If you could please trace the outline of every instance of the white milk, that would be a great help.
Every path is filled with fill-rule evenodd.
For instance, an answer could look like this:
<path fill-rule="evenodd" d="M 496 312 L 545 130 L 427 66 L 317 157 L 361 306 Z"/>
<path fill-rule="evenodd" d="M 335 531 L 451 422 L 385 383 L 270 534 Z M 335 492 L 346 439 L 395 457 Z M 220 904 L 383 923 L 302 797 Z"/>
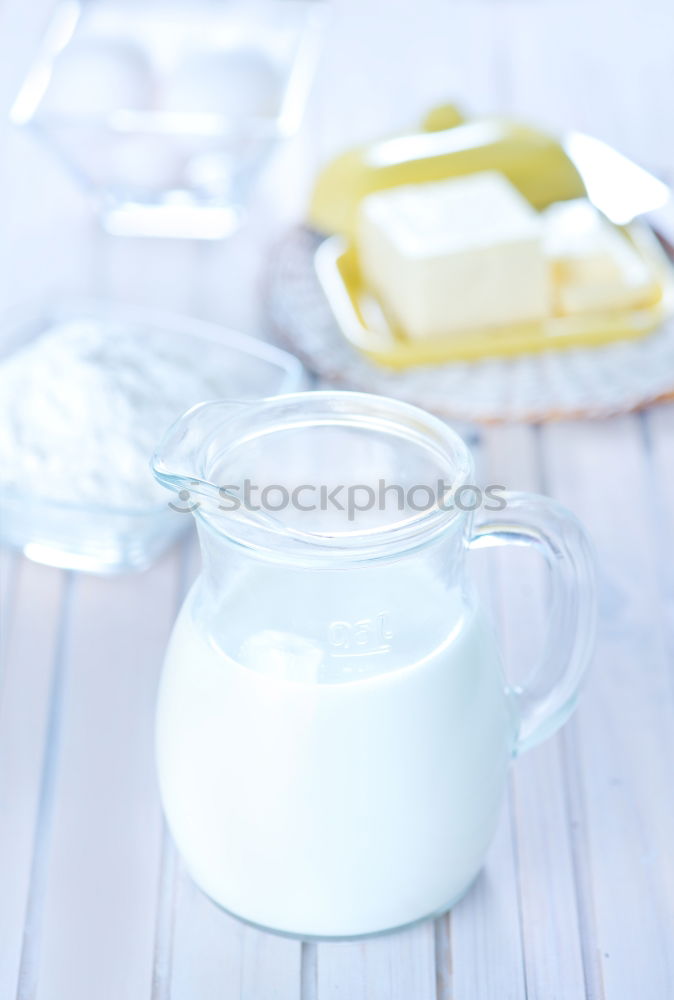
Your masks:
<path fill-rule="evenodd" d="M 158 712 L 158 767 L 165 810 L 173 836 L 195 881 L 224 908 L 256 924 L 299 935 L 337 936 L 363 934 L 403 925 L 453 904 L 477 874 L 494 831 L 515 736 L 513 716 L 491 631 L 473 611 L 454 615 L 455 630 L 422 659 L 402 668 L 340 683 L 316 683 L 322 650 L 301 639 L 280 641 L 275 631 L 247 638 L 238 663 L 207 640 L 192 619 L 192 594 L 178 619 L 164 669 Z M 428 649 L 427 630 L 416 649 Z M 283 662 L 289 659 L 292 677 L 289 681 Z"/>

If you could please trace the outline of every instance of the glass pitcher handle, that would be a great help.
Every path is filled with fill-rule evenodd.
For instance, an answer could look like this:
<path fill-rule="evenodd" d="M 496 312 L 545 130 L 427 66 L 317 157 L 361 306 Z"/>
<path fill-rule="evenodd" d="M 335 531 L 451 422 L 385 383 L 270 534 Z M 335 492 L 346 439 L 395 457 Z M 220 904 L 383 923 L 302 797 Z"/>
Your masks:
<path fill-rule="evenodd" d="M 512 544 L 532 546 L 543 554 L 550 569 L 551 595 L 548 632 L 540 662 L 536 665 L 524 684 L 510 688 L 519 705 L 520 727 L 516 753 L 520 753 L 550 736 L 568 717 L 574 708 L 579 688 L 593 651 L 596 623 L 595 561 L 592 546 L 586 533 L 573 514 L 552 499 L 543 496 L 508 491 L 502 494 L 507 506 L 499 513 L 482 511 L 477 521 L 469 544 L 471 548 Z"/>

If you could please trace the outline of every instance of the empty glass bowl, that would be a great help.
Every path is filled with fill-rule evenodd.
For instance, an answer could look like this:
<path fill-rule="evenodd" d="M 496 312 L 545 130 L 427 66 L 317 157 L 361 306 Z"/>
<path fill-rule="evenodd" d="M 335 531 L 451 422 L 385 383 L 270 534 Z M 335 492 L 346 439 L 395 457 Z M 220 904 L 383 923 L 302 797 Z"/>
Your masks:
<path fill-rule="evenodd" d="M 82 433 L 85 420 L 104 430 L 115 421 L 118 410 L 103 398 L 92 405 L 96 411 L 72 420 L 69 396 L 68 367 L 63 371 L 54 370 L 52 398 L 63 402 L 63 410 L 70 425 L 67 454 L 56 454 L 57 463 L 50 461 L 61 438 L 50 433 L 48 412 L 38 392 L 26 414 L 33 428 L 23 436 L 37 442 L 44 467 L 33 471 L 28 481 L 0 469 L 0 543 L 20 549 L 31 559 L 61 567 L 99 572 L 131 571 L 145 568 L 187 528 L 192 519 L 162 499 L 159 487 L 149 495 L 143 486 L 138 502 L 125 503 L 105 489 L 93 500 L 89 480 L 80 500 L 71 488 L 67 496 L 55 486 L 54 468 L 68 484 L 68 463 L 72 463 L 72 483 L 84 481 L 77 457 L 93 439 L 92 433 Z M 165 350 L 179 356 L 202 358 L 210 385 L 220 398 L 251 399 L 302 389 L 303 371 L 298 360 L 273 346 L 205 322 L 141 309 L 94 302 L 56 306 L 0 323 L 0 365 L 46 333 L 73 327 L 94 329 L 105 345 L 114 337 L 124 337 L 128 352 L 129 340 L 139 336 L 159 358 Z M 201 401 L 184 390 L 167 387 L 163 405 L 156 412 L 157 428 L 144 427 L 144 434 L 152 441 L 164 430 L 166 399 L 176 404 L 175 419 L 185 407 Z M 3 432 L 14 436 L 14 447 L 21 438 L 18 415 L 10 413 Z M 119 457 L 120 470 L 106 468 L 108 483 L 128 472 L 128 463 Z M 152 392 L 161 392 L 161 379 L 154 379 Z M 149 447 L 147 458 L 147 478 L 151 481 Z M 102 434 L 101 450 L 111 447 Z M 141 458 L 141 474 L 145 464 L 144 454 Z M 133 392 L 133 379 L 126 379 Z"/>
<path fill-rule="evenodd" d="M 254 178 L 278 141 L 298 130 L 311 81 L 325 5 L 321 0 L 241 0 L 186 3 L 118 2 L 76 3 L 60 3 L 11 111 L 14 123 L 30 127 L 99 201 L 104 227 L 117 234 L 207 238 L 224 238 L 238 227 Z"/>

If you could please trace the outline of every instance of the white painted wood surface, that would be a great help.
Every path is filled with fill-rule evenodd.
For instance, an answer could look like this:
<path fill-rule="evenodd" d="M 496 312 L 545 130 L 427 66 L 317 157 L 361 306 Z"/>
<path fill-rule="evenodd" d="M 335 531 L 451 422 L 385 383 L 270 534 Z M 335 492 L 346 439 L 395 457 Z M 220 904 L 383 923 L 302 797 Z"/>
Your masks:
<path fill-rule="evenodd" d="M 195 570 L 195 549 L 188 541 L 143 575 L 109 580 L 67 574 L 3 553 L 0 562 L 0 1000 L 466 1000 L 667 1000 L 674 995 L 674 569 L 674 408 L 661 405 L 647 414 L 602 422 L 488 429 L 475 441 L 483 479 L 551 493 L 577 511 L 594 535 L 601 563 L 601 622 L 596 660 L 576 717 L 558 737 L 518 761 L 498 833 L 481 878 L 451 915 L 403 933 L 365 942 L 304 944 L 252 930 L 218 911 L 192 886 L 162 829 L 152 758 L 152 708 L 163 647 L 178 602 Z M 657 3 L 433 2 L 338 0 L 305 134 L 284 151 L 264 179 L 248 228 L 223 247 L 110 239 L 99 234 L 86 199 L 33 142 L 4 128 L 0 134 L 0 307 L 56 293 L 88 293 L 183 310 L 253 332 L 264 332 L 256 286 L 266 250 L 283 224 L 298 216 L 314 166 L 341 146 L 409 124 L 432 101 L 453 96 L 476 110 L 516 112 L 558 127 L 581 127 L 612 142 L 666 177 L 674 178 L 670 128 L 674 74 L 673 9 Z M 534 659 L 545 615 L 540 569 L 515 553 L 489 555 L 483 566 L 512 670 Z M 52 2 L 7 0 L 0 8 L 0 102 L 3 113 Z"/>

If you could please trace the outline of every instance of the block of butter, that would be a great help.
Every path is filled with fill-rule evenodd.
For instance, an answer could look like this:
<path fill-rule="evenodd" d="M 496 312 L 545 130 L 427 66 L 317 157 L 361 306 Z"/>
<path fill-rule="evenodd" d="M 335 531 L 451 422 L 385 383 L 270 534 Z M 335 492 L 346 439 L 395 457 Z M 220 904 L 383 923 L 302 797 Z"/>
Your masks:
<path fill-rule="evenodd" d="M 544 251 L 550 263 L 553 292 L 553 304 L 555 312 L 563 315 L 631 308 L 650 304 L 659 297 L 659 286 L 644 260 L 622 232 L 614 226 L 584 198 L 552 205 L 542 213 L 544 228 Z"/>
<path fill-rule="evenodd" d="M 444 181 L 403 186 L 371 194 L 361 202 L 357 239 L 358 256 L 364 282 L 377 296 L 390 322 L 412 338 L 438 337 L 488 327 L 540 321 L 550 313 L 548 265 L 543 252 L 541 217 L 500 172 L 487 171 Z"/>

